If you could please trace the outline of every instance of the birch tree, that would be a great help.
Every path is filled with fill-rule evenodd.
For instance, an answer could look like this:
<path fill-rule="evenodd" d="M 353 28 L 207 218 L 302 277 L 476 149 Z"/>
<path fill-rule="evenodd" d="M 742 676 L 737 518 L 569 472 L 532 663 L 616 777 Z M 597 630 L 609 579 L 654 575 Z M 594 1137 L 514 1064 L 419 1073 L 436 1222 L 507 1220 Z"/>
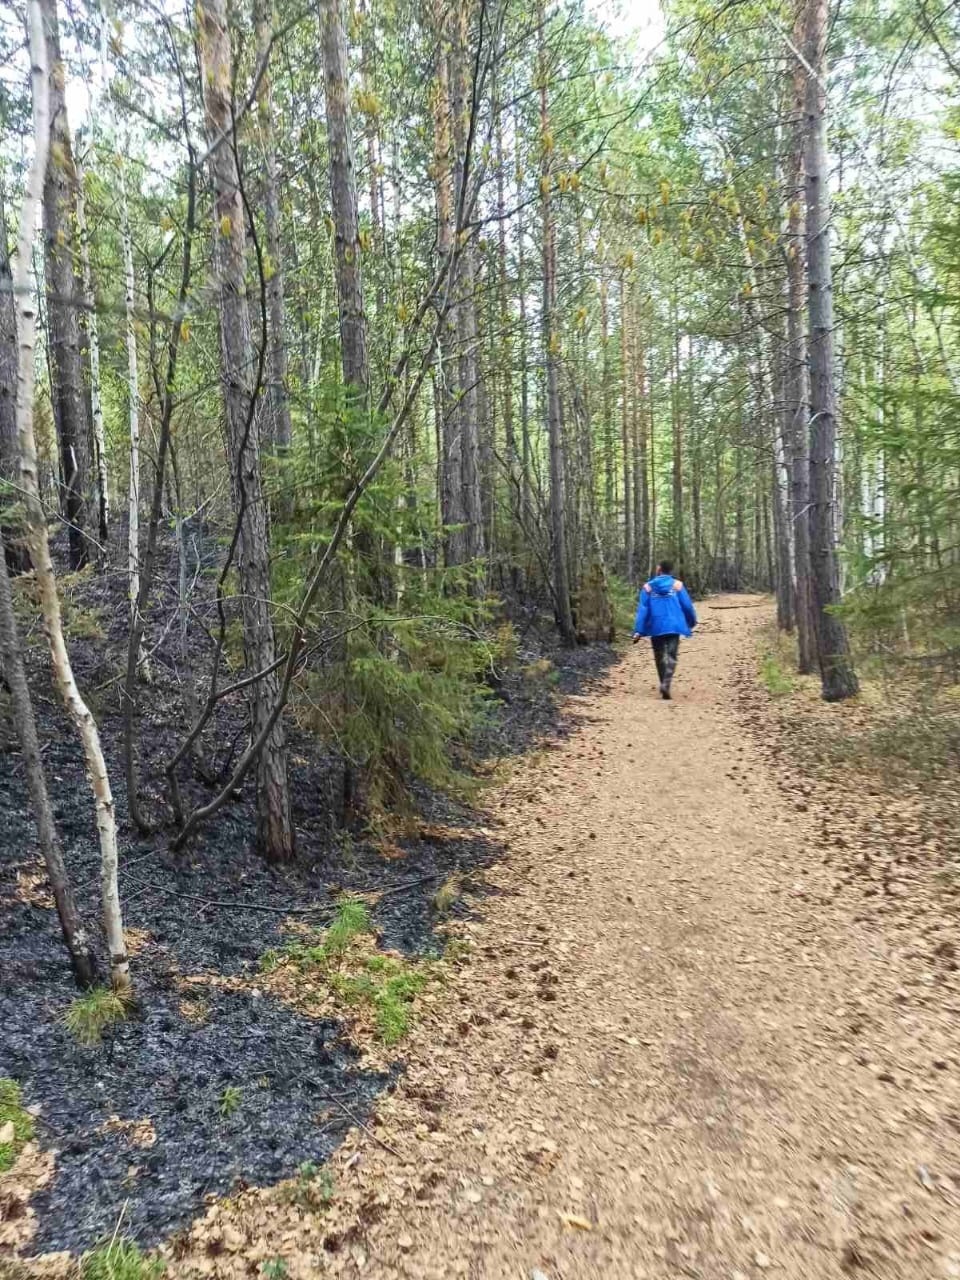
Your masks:
<path fill-rule="evenodd" d="M 118 854 L 116 818 L 109 777 L 96 722 L 77 686 L 64 638 L 59 596 L 47 532 L 46 515 L 40 498 L 37 450 L 33 418 L 36 318 L 35 283 L 32 277 L 32 246 L 48 160 L 51 132 L 50 112 L 58 97 L 51 95 L 50 35 L 45 23 L 45 0 L 29 0 L 28 18 L 35 152 L 26 180 L 20 223 L 14 279 L 18 311 L 17 425 L 27 529 L 27 543 L 40 597 L 40 608 L 58 690 L 81 741 L 94 802 L 101 856 L 101 893 L 103 924 L 109 955 L 111 985 L 120 993 L 130 992 L 131 984 L 118 888 Z"/>

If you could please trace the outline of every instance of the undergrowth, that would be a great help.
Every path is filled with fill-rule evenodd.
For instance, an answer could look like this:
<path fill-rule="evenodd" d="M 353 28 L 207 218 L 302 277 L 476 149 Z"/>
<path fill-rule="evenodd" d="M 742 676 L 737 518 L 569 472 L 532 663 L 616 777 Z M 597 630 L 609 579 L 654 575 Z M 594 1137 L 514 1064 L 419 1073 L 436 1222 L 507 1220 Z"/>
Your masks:
<path fill-rule="evenodd" d="M 290 967 L 320 984 L 346 1007 L 367 1013 L 377 1036 L 386 1045 L 395 1045 L 410 1031 L 414 1015 L 414 1001 L 435 972 L 431 961 L 410 962 L 398 956 L 362 950 L 362 944 L 371 940 L 372 926 L 367 906 L 356 898 L 346 898 L 340 903 L 335 919 L 322 935 L 315 938 L 293 940 L 281 948 L 269 950 L 261 957 L 260 970 L 268 975 L 285 967 Z"/>
<path fill-rule="evenodd" d="M 777 655 L 768 651 L 762 657 L 760 670 L 763 683 L 771 697 L 778 698 L 793 692 L 794 682 L 789 673 L 784 670 Z"/>
<path fill-rule="evenodd" d="M 0 1078 L 0 1135 L 4 1138 L 0 1142 L 0 1172 L 4 1172 L 12 1167 L 22 1147 L 34 1137 L 34 1121 L 23 1105 L 21 1088 L 16 1082 L 9 1078 Z"/>

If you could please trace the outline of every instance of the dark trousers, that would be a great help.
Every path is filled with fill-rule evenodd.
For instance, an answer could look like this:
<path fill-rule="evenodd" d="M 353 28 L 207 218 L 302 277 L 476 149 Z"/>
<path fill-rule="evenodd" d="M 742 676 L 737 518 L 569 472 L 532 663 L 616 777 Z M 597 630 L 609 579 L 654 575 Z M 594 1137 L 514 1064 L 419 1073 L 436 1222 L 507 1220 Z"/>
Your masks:
<path fill-rule="evenodd" d="M 652 646 L 661 688 L 668 693 L 677 664 L 680 635 L 676 634 L 666 634 L 652 637 Z"/>

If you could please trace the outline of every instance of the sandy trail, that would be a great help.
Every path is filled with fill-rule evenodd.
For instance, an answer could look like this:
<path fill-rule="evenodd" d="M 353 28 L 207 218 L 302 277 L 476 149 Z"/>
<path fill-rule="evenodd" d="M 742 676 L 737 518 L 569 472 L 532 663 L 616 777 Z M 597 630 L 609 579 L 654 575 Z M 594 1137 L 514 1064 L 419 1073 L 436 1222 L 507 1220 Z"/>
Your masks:
<path fill-rule="evenodd" d="M 410 1044 L 410 1069 L 383 1114 L 380 1131 L 400 1152 L 396 1158 L 359 1134 L 359 1155 L 343 1155 L 342 1193 L 366 1204 L 363 1229 L 329 1241 L 319 1274 L 493 1280 L 737 1279 L 766 1275 L 803 1280 L 858 1274 L 901 1280 L 960 1276 L 960 1130 L 955 992 L 902 985 L 904 959 L 883 930 L 856 921 L 849 907 L 831 899 L 814 816 L 789 803 L 738 719 L 732 670 L 767 613 L 750 601 L 728 597 L 702 609 L 702 632 L 682 646 L 674 702 L 660 702 L 648 646 L 632 649 L 601 690 L 573 700 L 578 732 L 523 765 L 491 805 L 508 855 L 488 876 L 492 889 L 475 930 L 476 954 L 459 979 L 460 1025 L 445 1012 L 421 1025 Z"/>
<path fill-rule="evenodd" d="M 483 983 L 489 1021 L 466 1036 L 462 1068 L 445 1091 L 455 1122 L 445 1145 L 442 1177 L 420 1204 L 389 1214 L 368 1233 L 365 1273 L 380 1276 L 573 1277 L 833 1277 L 857 1272 L 890 1277 L 960 1277 L 960 1160 L 955 1059 L 935 1067 L 924 1055 L 934 1019 L 898 989 L 887 945 L 819 897 L 824 873 L 812 821 L 785 802 L 737 723 L 731 666 L 764 614 L 755 608 L 705 607 L 701 634 L 683 645 L 673 703 L 659 701 L 648 647 L 637 646 L 600 694 L 576 700 L 581 730 L 558 749 L 525 766 L 501 803 L 511 858 L 492 878 L 511 894 L 492 904 L 477 935 L 482 951 L 472 979 Z M 849 1046 L 863 1019 L 885 1051 L 883 1068 Z M 727 597 L 719 606 L 750 604 Z"/>

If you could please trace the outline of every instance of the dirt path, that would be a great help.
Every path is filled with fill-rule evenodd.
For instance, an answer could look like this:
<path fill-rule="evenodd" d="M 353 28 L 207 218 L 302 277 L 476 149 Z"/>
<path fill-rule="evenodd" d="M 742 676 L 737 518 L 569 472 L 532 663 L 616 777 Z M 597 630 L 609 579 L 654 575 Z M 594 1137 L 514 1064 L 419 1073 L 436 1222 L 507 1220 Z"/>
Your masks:
<path fill-rule="evenodd" d="M 441 1017 L 418 1031 L 409 1074 L 385 1112 L 380 1132 L 400 1151 L 395 1159 L 363 1137 L 340 1177 L 345 1194 L 365 1203 L 363 1232 L 327 1239 L 323 1273 L 385 1277 L 589 1280 L 692 1277 L 733 1280 L 765 1274 L 806 1280 L 860 1273 L 900 1280 L 960 1276 L 960 1071 L 949 991 L 927 1002 L 922 990 L 902 990 L 897 955 L 883 936 L 851 921 L 849 909 L 830 901 L 813 817 L 789 807 L 738 722 L 731 669 L 766 611 L 730 597 L 703 609 L 703 632 L 683 647 L 673 703 L 658 700 L 647 646 L 632 650 L 599 694 L 573 700 L 580 728 L 569 740 L 524 765 L 499 798 L 499 821 L 510 855 L 489 877 L 495 892 L 475 929 L 476 955 L 461 979 L 462 1022 L 443 1040 Z"/>

